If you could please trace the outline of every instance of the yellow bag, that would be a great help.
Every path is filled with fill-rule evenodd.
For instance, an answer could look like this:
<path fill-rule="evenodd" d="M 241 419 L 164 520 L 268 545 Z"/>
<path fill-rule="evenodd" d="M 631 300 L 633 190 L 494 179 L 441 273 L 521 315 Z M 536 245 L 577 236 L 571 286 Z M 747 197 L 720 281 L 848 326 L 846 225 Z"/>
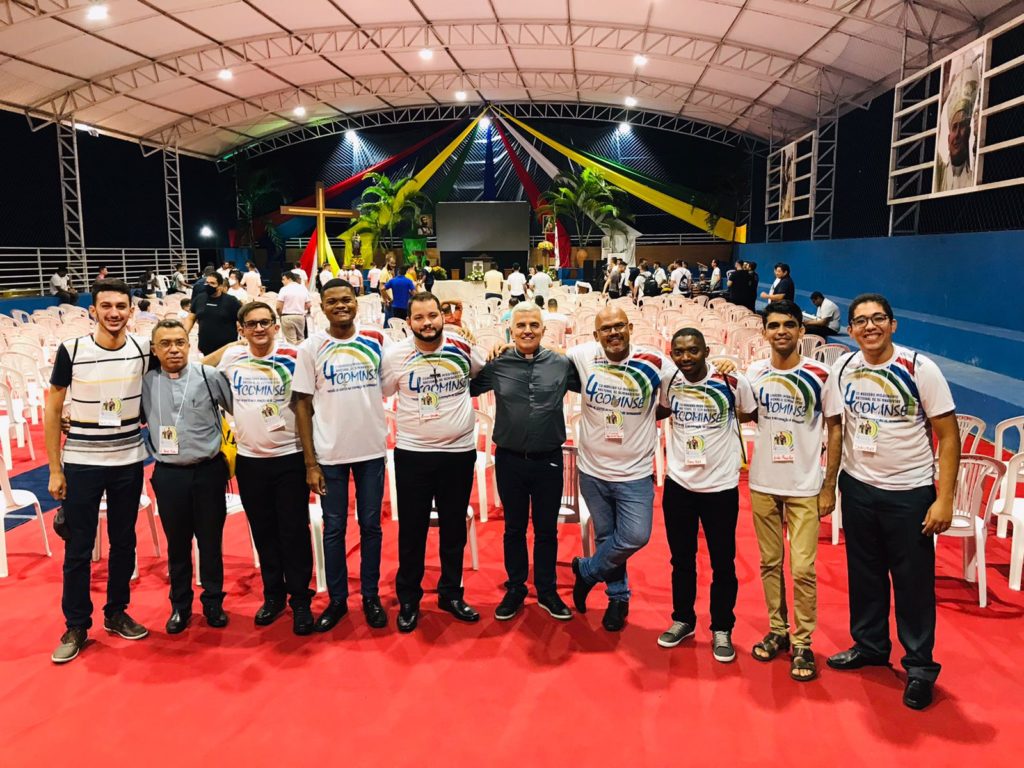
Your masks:
<path fill-rule="evenodd" d="M 201 372 L 215 413 L 220 420 L 221 428 L 221 442 L 220 453 L 224 457 L 228 471 L 229 480 L 235 476 L 237 449 L 237 443 L 230 425 L 226 417 L 222 415 L 211 389 L 205 373 L 205 366 L 201 366 Z"/>

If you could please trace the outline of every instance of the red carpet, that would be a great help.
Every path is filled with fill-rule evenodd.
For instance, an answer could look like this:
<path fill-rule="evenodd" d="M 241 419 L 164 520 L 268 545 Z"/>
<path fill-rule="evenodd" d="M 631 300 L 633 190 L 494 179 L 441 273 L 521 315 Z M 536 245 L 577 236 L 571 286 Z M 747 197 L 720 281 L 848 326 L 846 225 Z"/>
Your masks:
<path fill-rule="evenodd" d="M 165 765 L 289 766 L 302 764 L 401 765 L 789 765 L 1016 765 L 1024 742 L 1024 715 L 1018 701 L 1024 652 L 1024 597 L 1007 589 L 1008 542 L 990 540 L 990 608 L 978 609 L 976 587 L 959 580 L 959 546 L 947 540 L 940 545 L 938 659 L 944 665 L 935 706 L 920 714 L 901 706 L 902 678 L 885 668 L 842 674 L 824 668 L 824 655 L 848 646 L 844 548 L 831 546 L 823 527 L 818 566 L 820 592 L 819 629 L 815 636 L 822 678 L 805 685 L 788 679 L 788 661 L 760 664 L 749 656 L 750 647 L 766 630 L 756 546 L 745 502 L 739 531 L 737 662 L 721 666 L 710 655 L 706 617 L 708 569 L 703 551 L 698 637 L 674 650 L 657 648 L 656 637 L 669 623 L 668 554 L 658 504 L 653 541 L 629 563 L 635 596 L 626 630 L 611 636 L 599 627 L 605 597 L 595 590 L 590 613 L 565 623 L 552 621 L 530 598 L 525 615 L 505 624 L 492 619 L 503 579 L 500 518 L 478 526 L 482 570 L 466 572 L 466 598 L 485 614 L 479 625 L 463 625 L 438 612 L 428 594 L 419 631 L 401 637 L 394 628 L 395 524 L 386 519 L 382 589 L 393 622 L 386 631 L 369 631 L 358 607 L 356 534 L 350 525 L 352 612 L 330 635 L 293 637 L 288 616 L 262 630 L 251 623 L 261 595 L 240 516 L 229 518 L 225 546 L 230 627 L 212 631 L 199 620 L 183 635 L 171 639 L 161 630 L 167 614 L 165 563 L 154 558 L 145 521 L 139 524 L 141 580 L 134 589 L 132 614 L 154 632 L 135 644 L 94 629 L 81 658 L 61 668 L 48 661 L 63 628 L 59 609 L 61 542 L 53 535 L 54 559 L 40 556 L 39 529 L 28 523 L 7 535 L 11 577 L 0 581 L 0 711 L 2 763 L 6 768 L 66 762 L 88 766 Z M 559 577 L 568 601 L 569 560 L 579 547 L 579 529 L 568 525 L 561 532 Z M 106 561 L 94 567 L 94 600 L 99 623 Z M 432 586 L 439 572 L 428 568 L 427 584 Z"/>

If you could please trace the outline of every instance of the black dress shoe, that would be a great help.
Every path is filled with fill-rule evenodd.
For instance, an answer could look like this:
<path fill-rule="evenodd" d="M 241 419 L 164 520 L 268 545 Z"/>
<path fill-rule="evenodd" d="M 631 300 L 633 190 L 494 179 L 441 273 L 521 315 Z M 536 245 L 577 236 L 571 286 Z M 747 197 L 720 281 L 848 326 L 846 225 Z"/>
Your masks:
<path fill-rule="evenodd" d="M 889 660 L 884 657 L 867 655 L 856 648 L 852 648 L 845 651 L 837 653 L 829 657 L 826 662 L 829 667 L 839 670 L 854 670 L 869 666 L 889 666 Z"/>
<path fill-rule="evenodd" d="M 934 685 L 932 682 L 918 678 L 910 678 L 907 683 L 903 697 L 903 702 L 907 707 L 917 710 L 923 710 L 931 704 L 933 699 L 933 689 Z"/>
<path fill-rule="evenodd" d="M 298 636 L 304 636 L 312 634 L 314 627 L 314 618 L 309 605 L 307 605 L 293 606 L 293 633 Z"/>
<path fill-rule="evenodd" d="M 184 631 L 188 626 L 191 616 L 191 611 L 178 609 L 175 609 L 170 616 L 165 627 L 168 634 L 178 634 Z"/>
<path fill-rule="evenodd" d="M 586 604 L 586 600 L 589 593 L 595 585 L 587 582 L 582 575 L 580 568 L 580 557 L 574 557 L 571 563 L 571 567 L 575 577 L 573 588 L 573 601 L 577 611 L 581 613 L 585 613 L 587 609 Z"/>
<path fill-rule="evenodd" d="M 571 611 L 558 594 L 538 596 L 538 604 L 554 618 L 560 620 L 569 620 L 573 617 Z"/>
<path fill-rule="evenodd" d="M 419 615 L 419 606 L 416 604 L 405 603 L 401 604 L 399 614 L 397 620 L 397 627 L 400 632 L 405 633 L 409 633 L 415 630 L 418 623 Z"/>
<path fill-rule="evenodd" d="M 494 614 L 495 618 L 500 621 L 507 621 L 513 619 L 518 613 L 523 606 L 524 596 L 518 592 L 512 591 L 507 591 L 504 597 L 496 608 Z"/>
<path fill-rule="evenodd" d="M 284 601 L 266 600 L 255 615 L 254 621 L 257 626 L 267 626 L 273 623 L 284 610 L 286 606 Z"/>
<path fill-rule="evenodd" d="M 228 622 L 228 617 L 221 606 L 217 606 L 209 608 L 204 608 L 204 616 L 208 625 L 212 628 L 223 628 L 227 626 Z"/>
<path fill-rule="evenodd" d="M 378 596 L 372 597 L 364 597 L 362 601 L 363 609 L 366 620 L 368 624 L 371 628 L 384 628 L 387 624 L 387 615 Z"/>
<path fill-rule="evenodd" d="M 332 600 L 316 620 L 315 627 L 315 632 L 326 632 L 332 629 L 338 622 L 348 612 L 347 602 L 343 601 L 336 601 Z"/>
<path fill-rule="evenodd" d="M 465 603 L 462 599 L 457 598 L 455 599 L 439 599 L 438 605 L 443 610 L 450 613 L 458 620 L 470 623 L 478 621 L 480 617 L 477 611 Z"/>
<path fill-rule="evenodd" d="M 602 619 L 602 625 L 604 629 L 610 632 L 614 632 L 621 631 L 625 624 L 629 609 L 629 605 L 628 601 L 620 600 L 610 600 L 608 607 Z"/>

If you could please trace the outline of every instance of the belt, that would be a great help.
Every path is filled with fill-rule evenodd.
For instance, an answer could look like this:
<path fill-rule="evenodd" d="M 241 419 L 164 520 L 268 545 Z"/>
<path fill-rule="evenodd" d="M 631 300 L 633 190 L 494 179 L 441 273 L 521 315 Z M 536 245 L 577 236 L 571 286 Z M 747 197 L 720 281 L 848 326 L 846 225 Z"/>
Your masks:
<path fill-rule="evenodd" d="M 556 455 L 560 458 L 562 454 L 562 447 L 554 449 L 530 451 L 523 452 L 508 449 L 498 446 L 495 453 L 502 453 L 526 460 L 548 460 Z"/>
<path fill-rule="evenodd" d="M 156 467 L 170 468 L 175 469 L 195 469 L 205 465 L 210 464 L 216 461 L 223 460 L 223 454 L 219 453 L 212 457 L 187 464 L 175 464 L 165 461 L 156 460 Z"/>

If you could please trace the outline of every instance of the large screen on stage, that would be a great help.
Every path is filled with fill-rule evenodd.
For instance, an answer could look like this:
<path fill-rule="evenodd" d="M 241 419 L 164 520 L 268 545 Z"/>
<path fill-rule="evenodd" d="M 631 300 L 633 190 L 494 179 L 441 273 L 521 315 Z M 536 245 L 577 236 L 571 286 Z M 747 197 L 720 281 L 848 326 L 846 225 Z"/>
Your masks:
<path fill-rule="evenodd" d="M 529 251 L 531 209 L 528 202 L 452 202 L 438 204 L 436 211 L 436 225 L 437 247 L 442 252 Z"/>
<path fill-rule="evenodd" d="M 892 137 L 890 156 L 888 203 L 902 204 L 1024 183 L 1024 47 L 1024 16 L 1021 16 L 899 82 L 895 90 Z"/>

